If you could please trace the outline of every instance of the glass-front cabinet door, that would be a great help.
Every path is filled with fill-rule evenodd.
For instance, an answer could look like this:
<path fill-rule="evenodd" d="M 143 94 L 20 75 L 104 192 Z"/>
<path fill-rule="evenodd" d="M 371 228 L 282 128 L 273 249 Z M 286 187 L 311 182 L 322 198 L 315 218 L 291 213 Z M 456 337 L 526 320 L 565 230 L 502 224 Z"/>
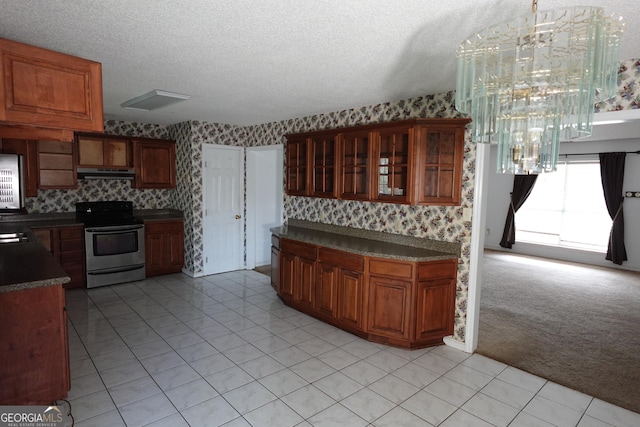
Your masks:
<path fill-rule="evenodd" d="M 309 191 L 308 182 L 308 170 L 309 161 L 308 157 L 309 151 L 309 146 L 307 138 L 302 137 L 300 138 L 292 138 L 287 140 L 286 149 L 286 192 L 290 195 L 308 195 Z"/>
<path fill-rule="evenodd" d="M 416 193 L 416 204 L 445 205 L 459 205 L 461 199 L 462 177 L 462 167 L 464 151 L 464 124 L 455 126 L 429 126 L 420 128 L 417 140 L 418 161 L 418 187 Z"/>
<path fill-rule="evenodd" d="M 411 199 L 410 191 L 411 187 L 410 182 L 412 170 L 411 162 L 413 149 L 412 139 L 414 130 L 410 127 L 399 127 L 383 129 L 374 133 L 375 143 L 375 162 L 376 172 L 374 176 L 375 185 L 373 199 L 380 201 L 399 203 L 409 203 Z"/>
<path fill-rule="evenodd" d="M 362 200 L 366 200 L 371 197 L 370 186 L 370 180 L 371 148 L 369 132 L 352 132 L 342 134 L 340 142 L 340 154 L 339 197 L 343 199 Z"/>
<path fill-rule="evenodd" d="M 312 196 L 317 197 L 336 197 L 336 157 L 336 139 L 334 135 L 321 136 L 311 137 L 312 155 L 313 162 L 312 167 Z"/>

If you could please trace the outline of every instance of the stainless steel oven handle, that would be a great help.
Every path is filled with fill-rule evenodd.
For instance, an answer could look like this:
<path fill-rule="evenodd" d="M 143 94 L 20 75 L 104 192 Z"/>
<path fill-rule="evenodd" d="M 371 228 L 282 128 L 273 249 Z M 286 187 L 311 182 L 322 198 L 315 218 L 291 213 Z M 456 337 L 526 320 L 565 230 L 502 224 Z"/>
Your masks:
<path fill-rule="evenodd" d="M 144 228 L 144 225 L 136 225 L 134 226 L 116 226 L 110 227 L 88 228 L 85 229 L 86 232 L 97 232 L 107 234 L 115 234 L 120 233 L 124 231 L 130 231 L 142 229 Z"/>
<path fill-rule="evenodd" d="M 115 269 L 104 272 L 87 272 L 88 275 L 95 275 L 93 276 L 101 275 L 105 275 L 124 272 L 132 271 L 137 270 L 143 268 L 145 268 L 145 265 L 140 265 L 142 266 L 137 266 L 124 268 L 120 269 Z"/>

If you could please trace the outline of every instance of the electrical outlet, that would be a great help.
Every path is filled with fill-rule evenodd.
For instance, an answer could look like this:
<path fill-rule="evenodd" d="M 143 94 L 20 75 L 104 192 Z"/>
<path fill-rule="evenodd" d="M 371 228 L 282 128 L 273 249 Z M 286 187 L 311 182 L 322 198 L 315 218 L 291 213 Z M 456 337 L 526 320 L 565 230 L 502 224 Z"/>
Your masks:
<path fill-rule="evenodd" d="M 401 232 L 403 227 L 402 223 L 402 219 L 401 218 L 397 218 L 395 224 L 395 231 L 397 232 Z"/>
<path fill-rule="evenodd" d="M 488 236 L 490 235 L 491 231 L 491 229 L 490 228 L 486 228 L 485 235 Z"/>

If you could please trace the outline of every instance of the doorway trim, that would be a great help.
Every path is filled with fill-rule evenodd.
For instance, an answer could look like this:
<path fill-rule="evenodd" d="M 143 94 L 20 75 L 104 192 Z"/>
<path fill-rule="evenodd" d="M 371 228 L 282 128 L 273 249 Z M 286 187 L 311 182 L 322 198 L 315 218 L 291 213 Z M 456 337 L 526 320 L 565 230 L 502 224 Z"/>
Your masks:
<path fill-rule="evenodd" d="M 282 221 L 284 199 L 283 168 L 282 170 L 284 148 L 283 144 L 272 145 L 253 147 L 247 147 L 245 152 L 246 154 L 246 213 L 245 218 L 246 246 L 245 250 L 246 258 L 246 269 L 252 269 L 256 267 L 256 245 L 257 225 L 259 220 L 258 209 L 257 196 L 255 188 L 255 184 L 260 177 L 260 165 L 257 153 L 267 151 L 275 151 L 276 158 L 275 183 L 278 196 L 280 199 L 279 211 L 280 217 L 280 225 Z"/>

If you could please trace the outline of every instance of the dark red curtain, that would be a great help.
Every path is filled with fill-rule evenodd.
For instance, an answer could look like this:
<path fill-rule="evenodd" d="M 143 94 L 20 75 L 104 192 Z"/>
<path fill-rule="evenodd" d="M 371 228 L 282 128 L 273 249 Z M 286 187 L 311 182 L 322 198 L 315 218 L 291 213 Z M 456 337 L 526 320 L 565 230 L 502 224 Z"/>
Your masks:
<path fill-rule="evenodd" d="M 500 246 L 510 249 L 515 242 L 515 214 L 517 211 L 524 203 L 530 194 L 537 179 L 537 175 L 514 175 L 513 189 L 511 193 L 511 199 L 503 234 Z"/>
<path fill-rule="evenodd" d="M 616 264 L 620 265 L 627 260 L 627 256 L 624 241 L 624 228 L 623 203 L 624 198 L 623 193 L 623 184 L 626 153 L 622 152 L 614 152 L 610 153 L 599 153 L 600 163 L 601 177 L 605 200 L 608 212 L 613 221 L 612 227 L 610 233 L 606 258 Z"/>

